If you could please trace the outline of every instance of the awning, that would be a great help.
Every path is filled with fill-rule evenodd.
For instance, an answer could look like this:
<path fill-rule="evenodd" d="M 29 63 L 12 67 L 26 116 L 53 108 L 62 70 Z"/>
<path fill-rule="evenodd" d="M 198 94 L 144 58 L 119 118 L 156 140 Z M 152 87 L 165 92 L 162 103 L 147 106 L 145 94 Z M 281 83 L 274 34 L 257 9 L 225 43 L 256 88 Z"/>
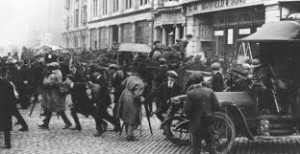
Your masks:
<path fill-rule="evenodd" d="M 276 22 L 264 24 L 258 31 L 246 37 L 239 40 L 237 41 L 254 42 L 295 42 L 300 41 L 300 25 L 298 22 L 292 21 L 279 21 L 281 22 Z"/>
<path fill-rule="evenodd" d="M 151 52 L 151 48 L 150 46 L 146 44 L 130 43 L 121 43 L 119 47 L 119 52 L 130 52 L 145 53 L 149 53 Z"/>

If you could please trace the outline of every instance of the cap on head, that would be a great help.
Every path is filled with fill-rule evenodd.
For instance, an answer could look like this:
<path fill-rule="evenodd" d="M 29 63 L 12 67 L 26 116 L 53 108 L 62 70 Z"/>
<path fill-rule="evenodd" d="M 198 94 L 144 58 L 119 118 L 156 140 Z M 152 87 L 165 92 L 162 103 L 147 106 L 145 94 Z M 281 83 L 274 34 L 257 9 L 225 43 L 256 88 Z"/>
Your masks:
<path fill-rule="evenodd" d="M 168 76 L 174 78 L 174 79 L 178 78 L 178 74 L 174 71 L 168 71 L 167 74 Z"/>
<path fill-rule="evenodd" d="M 118 66 L 115 64 L 110 64 L 109 67 L 109 69 L 118 69 Z"/>
<path fill-rule="evenodd" d="M 252 60 L 251 67 L 253 68 L 260 67 L 262 65 L 260 60 L 256 58 Z"/>
<path fill-rule="evenodd" d="M 59 63 L 57 62 L 50 62 L 52 63 L 48 63 L 47 66 L 51 66 L 54 67 L 59 66 Z"/>
<path fill-rule="evenodd" d="M 220 70 L 221 66 L 222 65 L 218 62 L 214 62 L 211 66 L 211 69 L 214 70 Z"/>
<path fill-rule="evenodd" d="M 194 83 L 199 83 L 203 81 L 204 77 L 201 73 L 193 73 L 189 76 L 189 80 L 196 82 Z"/>

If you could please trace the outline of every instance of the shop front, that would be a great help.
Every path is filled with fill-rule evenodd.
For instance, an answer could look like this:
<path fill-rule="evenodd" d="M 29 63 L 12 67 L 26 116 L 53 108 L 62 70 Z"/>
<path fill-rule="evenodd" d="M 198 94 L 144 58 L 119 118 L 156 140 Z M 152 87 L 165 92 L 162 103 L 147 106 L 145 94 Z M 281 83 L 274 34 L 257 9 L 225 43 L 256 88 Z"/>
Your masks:
<path fill-rule="evenodd" d="M 196 36 L 193 41 L 196 45 L 194 51 L 199 52 L 205 52 L 208 57 L 221 57 L 226 58 L 233 57 L 237 54 L 239 47 L 237 40 L 241 38 L 251 34 L 257 31 L 265 22 L 265 7 L 263 1 L 255 0 L 205 0 L 203 1 L 186 5 L 187 16 L 193 17 L 192 23 L 188 22 L 187 25 L 194 25 L 193 29 Z"/>
<path fill-rule="evenodd" d="M 160 41 L 164 44 L 168 46 L 174 45 L 173 44 L 177 41 L 175 40 L 181 39 L 183 38 L 185 34 L 186 24 L 185 25 L 186 21 L 184 14 L 182 14 L 182 6 L 175 6 L 171 7 L 164 7 L 160 8 L 154 12 L 154 39 Z"/>

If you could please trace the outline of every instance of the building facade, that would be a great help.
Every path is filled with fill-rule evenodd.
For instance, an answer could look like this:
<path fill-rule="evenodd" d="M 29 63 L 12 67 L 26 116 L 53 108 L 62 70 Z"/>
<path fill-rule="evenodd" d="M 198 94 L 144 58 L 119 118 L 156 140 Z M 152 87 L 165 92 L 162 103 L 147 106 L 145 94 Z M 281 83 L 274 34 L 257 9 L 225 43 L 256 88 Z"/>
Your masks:
<path fill-rule="evenodd" d="M 109 48 L 113 43 L 129 42 L 151 44 L 152 40 L 153 21 L 151 9 L 154 4 L 149 0 L 89 0 L 88 5 L 90 9 L 89 10 L 88 25 L 90 37 L 89 39 L 90 43 L 89 45 L 92 50 L 105 48 Z"/>
<path fill-rule="evenodd" d="M 300 6 L 299 8 L 300 2 L 291 0 L 203 0 L 201 1 L 196 0 L 192 1 L 189 1 L 183 4 L 186 16 L 187 33 L 195 35 L 190 45 L 188 50 L 193 53 L 202 51 L 206 52 L 209 57 L 217 56 L 224 57 L 235 57 L 239 49 L 239 44 L 237 40 L 255 32 L 265 23 L 279 21 L 288 19 L 290 15 L 296 12 L 299 12 Z"/>
<path fill-rule="evenodd" d="M 64 8 L 65 12 L 64 15 L 64 25 L 65 31 L 63 34 L 64 43 L 64 47 L 69 48 L 87 48 L 88 46 L 88 37 L 89 39 L 88 32 L 87 20 L 88 14 L 88 5 L 87 0 L 65 0 Z"/>
<path fill-rule="evenodd" d="M 218 56 L 223 57 L 234 57 L 238 51 L 239 47 L 237 40 L 255 32 L 265 23 L 300 17 L 300 4 L 299 0 L 66 0 L 67 19 L 67 30 L 64 34 L 68 47 L 85 47 L 92 50 L 105 48 L 109 48 L 114 42 L 122 43 L 127 42 L 151 44 L 156 40 L 160 40 L 164 44 L 170 46 L 175 43 L 177 39 L 185 39 L 186 34 L 192 34 L 193 38 L 188 45 L 187 50 L 188 54 L 194 54 L 202 51 L 207 53 L 208 57 Z"/>

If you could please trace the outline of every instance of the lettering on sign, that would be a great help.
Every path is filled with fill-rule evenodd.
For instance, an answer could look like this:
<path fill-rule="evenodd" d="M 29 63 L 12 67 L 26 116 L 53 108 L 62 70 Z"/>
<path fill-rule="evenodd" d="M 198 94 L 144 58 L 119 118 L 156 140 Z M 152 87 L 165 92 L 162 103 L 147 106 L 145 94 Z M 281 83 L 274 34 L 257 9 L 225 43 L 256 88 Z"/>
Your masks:
<path fill-rule="evenodd" d="M 205 10 L 217 8 L 227 7 L 241 5 L 241 4 L 245 4 L 246 2 L 246 0 L 204 0 L 206 1 L 202 2 L 201 8 L 203 9 L 201 10 Z"/>

